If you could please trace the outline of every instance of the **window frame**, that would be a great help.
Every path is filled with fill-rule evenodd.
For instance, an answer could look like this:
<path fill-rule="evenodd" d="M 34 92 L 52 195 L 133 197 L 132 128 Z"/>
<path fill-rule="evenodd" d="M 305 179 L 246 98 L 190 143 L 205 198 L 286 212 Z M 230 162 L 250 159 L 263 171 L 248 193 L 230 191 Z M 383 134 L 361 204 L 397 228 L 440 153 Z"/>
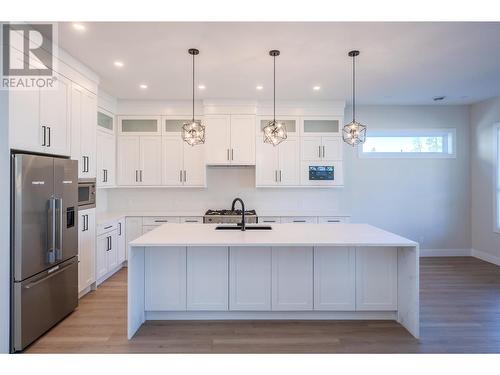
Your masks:
<path fill-rule="evenodd" d="M 495 233 L 500 233 L 500 206 L 499 202 L 500 198 L 500 123 L 495 123 L 493 126 L 493 138 L 492 136 L 495 162 L 494 164 L 495 168 L 493 183 L 493 198 L 494 202 L 493 223 L 493 229 Z"/>
<path fill-rule="evenodd" d="M 447 135 L 446 146 L 449 150 L 451 147 L 451 152 L 363 152 L 363 145 L 358 146 L 358 157 L 367 159 L 374 158 L 410 159 L 445 159 L 456 158 L 457 139 L 456 132 L 456 128 L 420 128 L 418 129 L 406 129 L 402 130 L 398 129 L 377 129 L 373 130 L 367 129 L 367 140 L 370 136 L 375 137 L 401 137 L 422 136 L 443 135 Z"/>

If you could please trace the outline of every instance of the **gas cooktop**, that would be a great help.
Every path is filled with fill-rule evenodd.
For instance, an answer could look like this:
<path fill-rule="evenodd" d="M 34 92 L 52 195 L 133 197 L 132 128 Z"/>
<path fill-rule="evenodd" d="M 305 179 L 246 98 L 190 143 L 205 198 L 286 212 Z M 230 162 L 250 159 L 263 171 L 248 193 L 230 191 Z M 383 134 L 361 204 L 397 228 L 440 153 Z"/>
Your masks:
<path fill-rule="evenodd" d="M 225 209 L 219 210 L 213 210 L 209 209 L 205 214 L 203 219 L 204 223 L 220 224 L 231 223 L 241 223 L 242 211 L 240 210 L 229 210 Z M 257 223 L 257 215 L 255 210 L 245 210 L 245 223 Z"/>
<path fill-rule="evenodd" d="M 205 214 L 207 216 L 241 216 L 243 211 L 239 210 L 229 210 L 225 209 L 219 210 L 213 210 L 209 209 Z M 256 216 L 256 211 L 254 210 L 245 210 L 245 215 L 254 216 Z"/>

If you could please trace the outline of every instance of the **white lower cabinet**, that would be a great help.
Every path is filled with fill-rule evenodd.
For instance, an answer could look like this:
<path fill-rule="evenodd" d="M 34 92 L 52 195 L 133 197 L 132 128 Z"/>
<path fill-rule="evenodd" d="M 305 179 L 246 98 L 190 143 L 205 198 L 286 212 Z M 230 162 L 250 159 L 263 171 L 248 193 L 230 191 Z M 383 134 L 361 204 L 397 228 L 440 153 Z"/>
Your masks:
<path fill-rule="evenodd" d="M 313 310 L 313 247 L 306 247 L 295 246 L 293 247 L 272 247 L 272 310 L 286 311 L 309 310 Z"/>
<path fill-rule="evenodd" d="M 221 311 L 228 310 L 228 247 L 188 247 L 187 252 L 187 310 L 196 310 Z"/>
<path fill-rule="evenodd" d="M 271 309 L 271 247 L 230 247 L 229 282 L 229 306 L 230 310 L 250 311 L 265 311 Z"/>
<path fill-rule="evenodd" d="M 157 247 L 155 248 L 147 248 L 145 256 L 145 309 L 148 311 L 186 311 L 186 247 Z"/>
<path fill-rule="evenodd" d="M 125 223 L 125 219 L 123 218 L 118 221 L 117 240 L 117 252 L 118 264 L 120 264 L 124 262 L 127 258 L 127 245 L 126 238 Z"/>
<path fill-rule="evenodd" d="M 79 211 L 78 216 L 78 224 L 79 228 L 78 235 L 78 291 L 81 292 L 95 282 L 95 271 L 96 233 L 95 209 L 89 209 L 87 210 Z"/>
<path fill-rule="evenodd" d="M 317 221 L 317 217 L 311 216 L 305 216 L 303 217 L 282 217 L 281 219 L 281 223 L 290 223 L 305 224 L 303 223 L 312 224 L 316 224 L 318 220 Z"/>
<path fill-rule="evenodd" d="M 143 229 L 143 218 L 141 217 L 127 217 L 125 221 L 126 247 L 126 255 L 128 252 L 128 243 L 134 240 L 142 235 Z"/>
<path fill-rule="evenodd" d="M 113 231 L 102 234 L 97 237 L 96 273 L 96 277 L 97 281 L 110 272 L 118 266 L 118 251 L 117 230 L 113 230 Z"/>
<path fill-rule="evenodd" d="M 356 294 L 355 290 L 356 252 L 355 248 L 345 247 L 314 247 L 314 309 L 319 310 L 342 311 L 354 311 L 356 307 L 356 303 L 355 298 Z"/>
<path fill-rule="evenodd" d="M 383 247 L 358 247 L 356 250 L 356 310 L 369 311 L 397 310 L 397 248 Z"/>

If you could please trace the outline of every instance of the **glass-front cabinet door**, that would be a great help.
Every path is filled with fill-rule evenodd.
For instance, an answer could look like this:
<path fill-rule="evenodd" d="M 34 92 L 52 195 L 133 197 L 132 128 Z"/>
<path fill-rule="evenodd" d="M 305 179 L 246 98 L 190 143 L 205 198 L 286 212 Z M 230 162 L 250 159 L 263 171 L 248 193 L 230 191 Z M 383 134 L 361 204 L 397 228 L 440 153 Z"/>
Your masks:
<path fill-rule="evenodd" d="M 118 121 L 119 125 L 119 133 L 122 135 L 161 135 L 161 129 L 160 125 L 161 121 L 161 116 L 120 116 Z"/>
<path fill-rule="evenodd" d="M 277 116 L 276 120 L 282 123 L 286 128 L 287 132 L 287 136 L 297 136 L 299 133 L 299 123 L 300 117 L 282 116 Z M 258 135 L 263 141 L 263 131 L 264 127 L 268 125 L 273 119 L 273 116 L 259 116 L 257 119 L 257 131 Z M 257 142 L 259 139 L 257 137 Z"/>
<path fill-rule="evenodd" d="M 167 136 L 172 135 L 180 135 L 182 131 L 182 127 L 184 123 L 192 121 L 192 117 L 187 116 L 185 117 L 178 116 L 174 117 L 168 116 L 162 118 L 162 129 L 163 135 Z M 196 116 L 194 120 L 201 121 L 203 126 L 203 118 L 200 116 Z"/>
<path fill-rule="evenodd" d="M 114 134 L 114 118 L 113 114 L 112 114 L 107 111 L 100 108 L 98 110 L 97 117 L 97 121 L 98 129 L 105 132 L 112 134 Z"/>
<path fill-rule="evenodd" d="M 308 136 L 331 136 L 340 135 L 342 130 L 342 117 L 303 117 L 301 123 L 301 134 Z"/>

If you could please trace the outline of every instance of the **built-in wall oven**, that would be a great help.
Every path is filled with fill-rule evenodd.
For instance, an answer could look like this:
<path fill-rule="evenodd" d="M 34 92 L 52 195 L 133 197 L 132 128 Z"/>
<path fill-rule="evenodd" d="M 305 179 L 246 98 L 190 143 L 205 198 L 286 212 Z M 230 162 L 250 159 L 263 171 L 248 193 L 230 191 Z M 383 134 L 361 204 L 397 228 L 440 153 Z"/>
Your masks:
<path fill-rule="evenodd" d="M 329 186 L 344 185 L 343 178 L 342 162 L 336 161 L 310 161 L 301 163 L 301 185 L 322 186 Z"/>
<path fill-rule="evenodd" d="M 79 210 L 83 210 L 96 207 L 96 179 L 80 179 L 78 183 L 78 202 Z"/>

